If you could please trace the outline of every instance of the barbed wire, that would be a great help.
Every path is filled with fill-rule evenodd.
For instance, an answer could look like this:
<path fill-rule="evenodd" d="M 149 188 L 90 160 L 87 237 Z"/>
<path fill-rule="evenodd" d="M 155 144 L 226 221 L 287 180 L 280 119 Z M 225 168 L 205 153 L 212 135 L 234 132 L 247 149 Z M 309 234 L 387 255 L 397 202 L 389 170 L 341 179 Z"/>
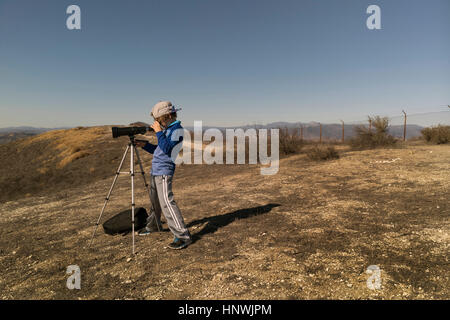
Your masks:
<path fill-rule="evenodd" d="M 390 116 L 378 115 L 382 118 L 388 118 L 389 132 L 397 137 L 403 137 L 403 139 L 418 136 L 421 131 L 421 127 L 430 127 L 440 125 L 450 125 L 450 106 L 448 110 L 408 113 L 402 109 L 402 115 L 392 115 Z M 315 139 L 320 138 L 320 141 L 330 139 L 326 136 L 332 135 L 331 139 L 335 139 L 338 135 L 336 126 L 342 127 L 342 136 L 348 137 L 355 133 L 355 126 L 365 126 L 371 129 L 374 125 L 372 122 L 377 115 L 369 115 L 363 120 L 346 121 L 341 119 L 334 122 L 317 122 L 313 121 L 308 123 L 301 122 L 296 126 L 292 127 L 292 124 L 284 128 L 288 132 L 299 133 L 302 138 L 309 139 Z M 429 120 L 425 118 L 432 116 Z M 415 125 L 419 127 L 410 128 Z"/>
<path fill-rule="evenodd" d="M 425 112 L 409 113 L 405 110 L 407 119 L 414 118 L 423 117 L 441 114 L 449 117 L 447 118 L 440 118 L 438 122 L 442 122 L 442 124 L 450 124 L 450 107 L 449 110 Z M 370 116 L 372 118 L 377 115 L 369 115 L 363 120 L 357 120 L 345 121 L 345 119 L 340 120 L 333 122 L 334 123 L 342 123 L 342 120 L 344 121 L 344 123 L 349 125 L 356 124 L 354 125 L 359 124 L 368 123 L 369 119 Z M 401 115 L 390 115 L 392 116 L 384 115 L 380 115 L 381 119 L 382 118 L 386 117 L 389 121 L 390 122 L 397 120 L 399 120 L 403 121 L 405 116 L 404 114 L 399 114 Z M 433 122 L 432 119 L 431 122 Z"/>

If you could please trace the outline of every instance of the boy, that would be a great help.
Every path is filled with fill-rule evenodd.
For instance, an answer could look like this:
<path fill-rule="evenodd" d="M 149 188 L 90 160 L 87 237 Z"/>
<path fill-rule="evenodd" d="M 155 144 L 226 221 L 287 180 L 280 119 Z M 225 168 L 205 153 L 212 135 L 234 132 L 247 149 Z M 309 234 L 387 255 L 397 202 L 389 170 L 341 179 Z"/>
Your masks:
<path fill-rule="evenodd" d="M 183 138 L 182 134 L 183 130 L 179 120 L 176 120 L 178 110 L 168 101 L 163 101 L 156 104 L 152 110 L 151 115 L 155 120 L 151 126 L 155 131 L 158 141 L 157 145 L 150 144 L 149 142 L 135 141 L 135 144 L 153 155 L 151 174 L 151 180 L 150 195 L 152 203 L 151 211 L 147 221 L 146 227 L 139 231 L 138 235 L 147 235 L 153 232 L 161 229 L 160 218 L 162 211 L 167 221 L 169 228 L 174 235 L 174 240 L 168 247 L 172 249 L 181 249 L 186 247 L 192 243 L 192 238 L 184 222 L 181 212 L 173 198 L 172 187 L 172 181 L 175 169 L 175 162 L 176 154 L 172 157 L 172 151 L 177 144 L 182 143 Z"/>

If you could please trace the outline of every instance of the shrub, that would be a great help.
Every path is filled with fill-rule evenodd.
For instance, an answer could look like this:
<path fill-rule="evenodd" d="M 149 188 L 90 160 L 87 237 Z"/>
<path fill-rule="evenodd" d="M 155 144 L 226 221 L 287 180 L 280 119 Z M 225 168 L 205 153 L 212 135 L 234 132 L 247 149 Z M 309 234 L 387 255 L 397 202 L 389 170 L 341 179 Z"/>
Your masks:
<path fill-rule="evenodd" d="M 288 127 L 283 129 L 279 129 L 279 147 L 280 153 L 285 155 L 294 154 L 300 152 L 303 146 L 303 142 L 298 135 L 294 133 L 294 134 L 289 133 Z"/>
<path fill-rule="evenodd" d="M 325 160 L 338 159 L 339 155 L 336 149 L 332 146 L 326 146 L 328 147 L 322 146 L 315 146 L 306 152 L 309 159 L 316 161 L 321 161 Z"/>
<path fill-rule="evenodd" d="M 377 116 L 373 118 L 368 117 L 372 122 L 373 129 L 371 130 L 365 126 L 355 126 L 356 136 L 350 140 L 350 145 L 354 148 L 367 148 L 386 147 L 395 145 L 397 141 L 394 137 L 388 134 L 389 121 L 387 117 L 381 117 Z"/>
<path fill-rule="evenodd" d="M 428 142 L 434 143 L 437 144 L 445 144 L 450 142 L 450 126 L 437 125 L 439 126 L 425 128 L 421 131 L 422 137 Z"/>

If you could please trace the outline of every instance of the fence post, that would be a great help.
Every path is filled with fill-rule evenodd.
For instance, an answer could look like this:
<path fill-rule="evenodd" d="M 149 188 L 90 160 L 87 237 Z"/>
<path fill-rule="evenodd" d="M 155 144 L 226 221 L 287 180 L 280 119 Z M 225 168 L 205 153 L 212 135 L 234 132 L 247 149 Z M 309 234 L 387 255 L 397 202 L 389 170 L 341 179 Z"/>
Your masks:
<path fill-rule="evenodd" d="M 301 125 L 300 128 L 300 140 L 303 141 L 303 125 Z"/>
<path fill-rule="evenodd" d="M 403 137 L 403 141 L 406 141 L 406 131 L 407 115 L 406 113 L 403 109 L 402 111 L 404 115 L 404 128 Z"/>
<path fill-rule="evenodd" d="M 345 131 L 344 126 L 344 121 L 343 120 L 339 120 L 342 122 L 342 143 L 344 143 L 345 138 L 344 137 L 345 133 L 344 129 Z"/>
<path fill-rule="evenodd" d="M 320 126 L 320 138 L 319 143 L 322 143 L 322 124 L 320 123 L 319 122 Z"/>

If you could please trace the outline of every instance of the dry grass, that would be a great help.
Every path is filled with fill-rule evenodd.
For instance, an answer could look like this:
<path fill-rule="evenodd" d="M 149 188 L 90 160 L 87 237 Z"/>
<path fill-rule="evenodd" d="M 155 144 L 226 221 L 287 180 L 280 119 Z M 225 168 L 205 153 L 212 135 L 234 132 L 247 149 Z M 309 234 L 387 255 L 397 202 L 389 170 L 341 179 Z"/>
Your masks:
<path fill-rule="evenodd" d="M 345 152 L 335 161 L 311 162 L 303 153 L 280 159 L 280 172 L 273 176 L 262 176 L 258 166 L 185 165 L 177 168 L 174 184 L 175 198 L 195 239 L 194 243 L 185 250 L 175 252 L 164 248 L 173 239 L 168 231 L 137 238 L 137 256 L 131 256 L 131 236 L 107 236 L 100 230 L 91 249 L 86 248 L 112 180 L 112 172 L 87 184 L 62 187 L 37 196 L 1 203 L 0 212 L 0 299 L 285 299 L 448 299 L 450 295 L 449 261 L 448 250 L 450 229 L 448 193 L 450 186 L 449 147 L 445 145 L 408 145 L 403 149 L 381 149 Z M 102 220 L 130 206 L 129 178 L 121 176 Z M 82 290 L 66 289 L 66 267 L 73 264 L 79 265 L 82 273 Z M 95 162 L 85 167 L 74 166 L 88 159 L 90 155 L 66 165 L 76 174 L 85 176 L 84 170 L 102 170 L 101 165 L 115 167 L 118 161 L 109 163 Z M 381 268 L 381 290 L 368 290 L 366 268 L 374 264 Z M 148 207 L 148 196 L 136 181 L 136 205 Z M 123 141 L 116 146 L 122 152 Z M 145 162 L 148 171 L 148 157 Z"/>
<path fill-rule="evenodd" d="M 32 138 L 21 141 L 18 146 L 18 152 L 27 152 L 27 148 L 43 143 L 47 143 L 54 151 L 47 154 L 49 158 L 60 158 L 57 168 L 62 168 L 74 161 L 90 154 L 87 151 L 96 145 L 95 140 L 102 138 L 104 135 L 109 133 L 108 128 L 102 127 L 77 127 L 72 129 L 55 130 L 34 136 Z"/>
<path fill-rule="evenodd" d="M 339 154 L 336 149 L 332 146 L 324 146 L 316 145 L 318 146 L 314 146 L 307 151 L 307 155 L 309 159 L 316 161 L 321 161 L 328 160 L 337 159 L 339 158 Z"/>
<path fill-rule="evenodd" d="M 68 156 L 65 156 L 58 164 L 58 168 L 62 168 L 76 160 L 80 159 L 89 155 L 89 153 L 85 151 L 77 151 Z"/>

